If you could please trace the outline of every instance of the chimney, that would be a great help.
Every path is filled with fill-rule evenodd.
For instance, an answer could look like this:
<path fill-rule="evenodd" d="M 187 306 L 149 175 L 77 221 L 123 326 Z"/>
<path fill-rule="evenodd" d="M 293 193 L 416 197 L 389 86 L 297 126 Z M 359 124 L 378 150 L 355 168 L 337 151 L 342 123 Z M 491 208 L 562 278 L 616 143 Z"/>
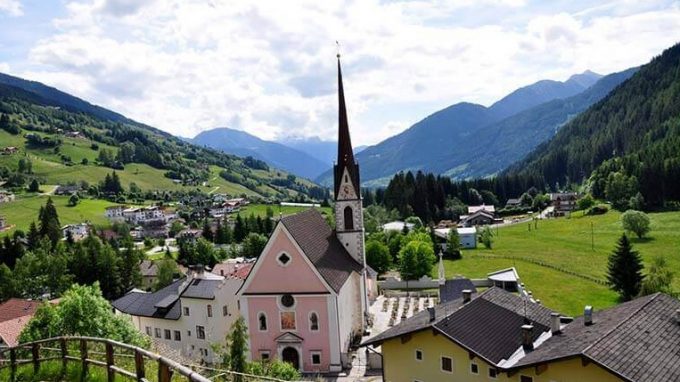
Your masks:
<path fill-rule="evenodd" d="M 522 325 L 521 329 L 522 331 L 522 346 L 525 351 L 529 351 L 533 350 L 533 325 Z"/>
<path fill-rule="evenodd" d="M 470 289 L 466 289 L 462 291 L 463 302 L 464 304 L 469 302 L 471 300 L 471 296 L 472 292 Z"/>
<path fill-rule="evenodd" d="M 429 307 L 427 308 L 429 315 L 429 321 L 431 322 L 435 321 L 435 308 L 433 307 Z"/>
<path fill-rule="evenodd" d="M 553 335 L 555 335 L 561 333 L 560 324 L 561 324 L 560 317 L 559 313 L 557 313 L 553 312 L 552 314 L 551 312 L 551 331 Z"/>
<path fill-rule="evenodd" d="M 680 309 L 678 309 L 675 311 L 675 315 L 676 323 L 678 323 L 680 326 Z"/>
<path fill-rule="evenodd" d="M 585 326 L 589 326 L 593 324 L 593 307 L 589 305 L 586 305 L 584 311 L 584 322 Z"/>

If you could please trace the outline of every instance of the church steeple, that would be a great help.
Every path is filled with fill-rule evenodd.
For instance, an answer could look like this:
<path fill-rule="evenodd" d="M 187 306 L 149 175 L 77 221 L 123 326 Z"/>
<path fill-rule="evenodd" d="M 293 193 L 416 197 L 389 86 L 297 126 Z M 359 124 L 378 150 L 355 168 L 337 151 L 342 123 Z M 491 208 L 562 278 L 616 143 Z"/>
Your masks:
<path fill-rule="evenodd" d="M 350 184 L 356 199 L 360 199 L 360 191 L 359 168 L 354 158 L 349 129 L 344 92 L 340 59 L 340 54 L 337 55 L 338 75 L 338 97 L 339 105 L 338 146 L 338 155 L 336 164 L 334 170 L 334 185 L 335 197 L 337 201 L 341 190 L 341 185 L 346 184 Z M 345 174 L 348 175 L 347 179 L 343 179 Z"/>

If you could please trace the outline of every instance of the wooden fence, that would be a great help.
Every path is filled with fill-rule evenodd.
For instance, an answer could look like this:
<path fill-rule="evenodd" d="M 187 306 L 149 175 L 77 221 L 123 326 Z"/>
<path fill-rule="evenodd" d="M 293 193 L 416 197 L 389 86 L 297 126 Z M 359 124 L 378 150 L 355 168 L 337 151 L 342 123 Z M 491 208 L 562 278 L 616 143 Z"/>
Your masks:
<path fill-rule="evenodd" d="M 116 379 L 116 375 L 141 382 L 169 382 L 173 381 L 204 382 L 210 382 L 214 380 L 242 381 L 259 380 L 278 381 L 274 379 L 249 375 L 222 370 L 210 369 L 220 372 L 208 379 L 191 368 L 170 359 L 138 347 L 107 339 L 90 337 L 56 337 L 23 344 L 10 348 L 0 349 L 0 372 L 9 367 L 10 382 L 15 382 L 17 374 L 17 367 L 24 365 L 33 365 L 33 373 L 39 373 L 42 362 L 61 362 L 62 372 L 66 370 L 69 362 L 81 364 L 81 374 L 80 379 L 84 380 L 88 373 L 90 367 L 99 367 L 106 371 L 106 381 L 112 382 Z"/>

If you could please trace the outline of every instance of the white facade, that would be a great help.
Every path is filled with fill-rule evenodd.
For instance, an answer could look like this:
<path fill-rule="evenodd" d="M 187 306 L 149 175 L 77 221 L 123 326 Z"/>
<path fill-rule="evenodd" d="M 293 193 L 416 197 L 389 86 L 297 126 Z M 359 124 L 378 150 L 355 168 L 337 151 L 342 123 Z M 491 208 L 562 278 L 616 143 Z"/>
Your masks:
<path fill-rule="evenodd" d="M 226 345 L 226 336 L 230 332 L 232 324 L 240 317 L 236 293 L 244 281 L 236 278 L 225 278 L 205 272 L 214 280 L 220 278 L 221 282 L 214 290 L 214 298 L 200 298 L 186 297 L 182 291 L 197 278 L 189 278 L 178 287 L 179 300 L 174 304 L 179 304 L 180 310 L 180 315 L 178 319 L 157 318 L 144 316 L 129 315 L 134 326 L 141 332 L 151 337 L 155 341 L 177 351 L 182 356 L 197 361 L 213 363 L 217 360 L 212 345 L 217 344 Z"/>
<path fill-rule="evenodd" d="M 462 227 L 457 229 L 458 234 L 460 240 L 461 248 L 470 249 L 476 248 L 477 242 L 477 232 L 475 227 Z M 451 228 L 436 228 L 435 231 L 435 236 L 441 239 L 443 242 L 441 246 L 443 250 L 446 250 L 446 241 L 448 237 Z"/>

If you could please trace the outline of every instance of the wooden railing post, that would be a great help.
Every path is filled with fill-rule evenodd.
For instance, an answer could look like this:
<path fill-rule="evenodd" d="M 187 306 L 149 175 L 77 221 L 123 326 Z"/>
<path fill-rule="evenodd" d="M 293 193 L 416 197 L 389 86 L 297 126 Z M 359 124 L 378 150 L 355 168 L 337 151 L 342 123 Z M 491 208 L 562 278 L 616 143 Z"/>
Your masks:
<path fill-rule="evenodd" d="M 173 373 L 168 364 L 166 363 L 161 359 L 159 359 L 158 363 L 158 382 L 170 382 L 172 378 Z"/>
<path fill-rule="evenodd" d="M 81 381 L 84 381 L 88 373 L 88 362 L 87 364 L 88 354 L 87 341 L 81 338 L 80 343 L 80 353 L 82 365 L 81 376 Z"/>
<path fill-rule="evenodd" d="M 61 353 L 62 363 L 62 373 L 66 373 L 67 365 L 67 361 L 68 361 L 66 357 L 68 356 L 67 343 L 65 338 L 61 337 L 60 340 Z"/>
<path fill-rule="evenodd" d="M 16 364 L 16 351 L 14 348 L 10 349 L 10 380 L 11 382 L 15 382 L 17 365 Z"/>
<path fill-rule="evenodd" d="M 40 349 L 40 345 L 36 343 L 35 343 L 31 345 L 32 359 L 34 371 L 34 374 L 37 374 L 39 370 L 40 366 L 40 353 L 39 355 Z"/>
<path fill-rule="evenodd" d="M 135 349 L 135 365 L 137 381 L 140 382 L 145 378 L 145 372 L 144 359 L 142 353 L 137 349 Z"/>
<path fill-rule="evenodd" d="M 115 377 L 115 373 L 112 367 L 114 364 L 114 351 L 112 343 L 106 342 L 105 346 L 106 348 L 106 356 L 107 372 L 108 382 L 114 382 Z"/>

